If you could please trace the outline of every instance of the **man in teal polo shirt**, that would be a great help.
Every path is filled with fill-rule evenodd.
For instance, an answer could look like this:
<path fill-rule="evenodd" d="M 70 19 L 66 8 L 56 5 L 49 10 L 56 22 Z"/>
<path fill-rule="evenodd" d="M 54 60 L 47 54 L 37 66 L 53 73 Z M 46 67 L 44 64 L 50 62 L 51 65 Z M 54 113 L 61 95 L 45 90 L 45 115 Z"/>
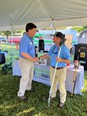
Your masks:
<path fill-rule="evenodd" d="M 66 67 L 68 63 L 69 65 L 70 61 L 70 52 L 68 48 L 68 47 L 63 44 L 61 46 L 61 52 L 59 57 L 58 59 L 58 54 L 60 46 L 60 43 L 64 41 L 65 37 L 65 35 L 60 32 L 56 32 L 54 35 L 53 42 L 55 43 L 50 49 L 48 53 L 43 56 L 40 57 L 42 58 L 46 58 L 50 56 L 50 77 L 51 85 L 53 80 L 54 74 L 54 72 L 57 61 L 58 61 L 58 64 L 56 68 L 56 74 L 52 90 L 51 95 L 51 99 L 55 97 L 56 97 L 57 85 L 57 83 L 59 88 L 60 94 L 60 101 L 58 105 L 58 106 L 62 108 L 63 107 L 66 100 L 66 91 L 65 87 L 66 73 Z"/>
<path fill-rule="evenodd" d="M 20 99 L 23 100 L 27 100 L 27 98 L 25 96 L 25 92 L 26 90 L 30 91 L 34 91 L 32 89 L 32 82 L 33 74 L 34 66 L 34 62 L 37 62 L 38 60 L 37 56 L 36 58 L 35 55 L 35 50 L 34 46 L 33 39 L 34 36 L 37 31 L 37 27 L 36 25 L 32 23 L 28 23 L 26 26 L 26 33 L 24 33 L 23 37 L 21 39 L 19 46 L 19 63 L 22 74 L 22 78 L 20 80 L 19 90 L 17 94 Z"/>

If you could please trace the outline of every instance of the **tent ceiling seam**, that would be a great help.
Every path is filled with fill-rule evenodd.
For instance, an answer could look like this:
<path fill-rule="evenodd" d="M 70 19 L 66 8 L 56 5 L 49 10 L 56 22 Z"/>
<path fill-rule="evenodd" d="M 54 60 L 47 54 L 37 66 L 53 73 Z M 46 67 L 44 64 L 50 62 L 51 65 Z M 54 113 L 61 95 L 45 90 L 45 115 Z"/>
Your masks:
<path fill-rule="evenodd" d="M 42 6 L 47 13 L 50 18 L 52 21 L 55 20 L 50 14 L 48 11 L 48 10 L 43 3 L 42 0 L 38 0 L 40 1 Z"/>

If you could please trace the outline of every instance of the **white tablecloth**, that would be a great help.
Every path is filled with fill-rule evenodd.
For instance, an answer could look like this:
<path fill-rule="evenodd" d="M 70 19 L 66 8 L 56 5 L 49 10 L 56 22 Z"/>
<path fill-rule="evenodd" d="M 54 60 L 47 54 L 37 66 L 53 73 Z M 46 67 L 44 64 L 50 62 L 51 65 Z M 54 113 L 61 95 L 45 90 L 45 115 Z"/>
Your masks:
<path fill-rule="evenodd" d="M 50 81 L 49 70 L 49 66 L 36 64 L 34 66 L 34 75 L 33 80 L 39 82 L 49 85 L 50 85 Z M 74 94 L 81 94 L 81 89 L 83 88 L 84 80 L 84 67 L 82 66 L 80 66 L 78 70 L 77 68 L 76 82 L 74 92 Z M 67 67 L 67 71 L 66 82 L 66 90 L 70 92 L 72 92 L 73 80 L 75 69 L 74 71 L 73 65 L 71 65 Z M 21 76 L 21 72 L 18 62 L 18 60 L 15 60 L 13 66 L 13 76 Z"/>

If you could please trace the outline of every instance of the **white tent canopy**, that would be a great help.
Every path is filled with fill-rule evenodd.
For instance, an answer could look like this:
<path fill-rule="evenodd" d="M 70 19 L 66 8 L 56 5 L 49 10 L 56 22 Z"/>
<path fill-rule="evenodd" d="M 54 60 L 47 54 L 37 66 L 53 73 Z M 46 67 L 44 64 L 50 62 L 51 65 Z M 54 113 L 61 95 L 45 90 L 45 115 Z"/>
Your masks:
<path fill-rule="evenodd" d="M 54 28 L 61 26 L 82 26 L 87 24 L 87 0 L 0 0 L 0 30 L 11 30 L 11 28 L 16 29 L 22 29 L 24 28 L 26 23 L 31 22 L 35 23 L 38 27 L 39 28 L 43 28 L 50 27 L 54 25 Z"/>

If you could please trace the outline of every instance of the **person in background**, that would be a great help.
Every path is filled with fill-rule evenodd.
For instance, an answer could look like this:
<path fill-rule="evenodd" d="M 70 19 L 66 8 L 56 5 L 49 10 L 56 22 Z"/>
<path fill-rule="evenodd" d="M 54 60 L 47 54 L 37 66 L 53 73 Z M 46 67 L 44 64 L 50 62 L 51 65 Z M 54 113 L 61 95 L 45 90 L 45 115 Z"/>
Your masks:
<path fill-rule="evenodd" d="M 58 105 L 61 109 L 63 107 L 66 100 L 66 91 L 65 87 L 66 73 L 66 69 L 67 63 L 70 63 L 70 52 L 68 48 L 68 47 L 63 44 L 61 46 L 61 52 L 59 57 L 58 59 L 58 54 L 60 46 L 61 41 L 63 43 L 64 40 L 65 42 L 65 35 L 60 32 L 56 32 L 54 35 L 53 42 L 55 43 L 50 49 L 47 54 L 44 55 L 39 58 L 48 58 L 50 55 L 50 77 L 51 85 L 53 81 L 55 66 L 56 68 L 56 74 L 52 90 L 51 95 L 51 99 L 56 97 L 57 88 L 57 84 L 58 84 L 60 95 L 60 103 L 59 101 Z M 56 65 L 57 61 L 58 63 L 57 68 Z"/>
<path fill-rule="evenodd" d="M 19 50 L 19 43 L 16 43 L 16 49 Z"/>
<path fill-rule="evenodd" d="M 16 49 L 19 50 L 19 44 L 21 42 L 16 43 Z M 23 36 L 25 33 L 26 32 L 23 32 Z"/>
<path fill-rule="evenodd" d="M 37 62 L 38 60 L 37 56 L 36 58 L 35 55 L 35 50 L 34 46 L 33 39 L 34 36 L 37 31 L 37 27 L 36 25 L 32 23 L 28 23 L 26 26 L 26 33 L 24 33 L 20 41 L 19 48 L 19 64 L 22 74 L 22 78 L 20 78 L 20 81 L 19 90 L 17 94 L 18 97 L 22 100 L 27 100 L 27 98 L 25 97 L 25 93 L 26 89 L 28 91 L 34 92 L 34 90 L 32 88 L 32 82 L 33 74 L 34 66 L 34 62 Z"/>

